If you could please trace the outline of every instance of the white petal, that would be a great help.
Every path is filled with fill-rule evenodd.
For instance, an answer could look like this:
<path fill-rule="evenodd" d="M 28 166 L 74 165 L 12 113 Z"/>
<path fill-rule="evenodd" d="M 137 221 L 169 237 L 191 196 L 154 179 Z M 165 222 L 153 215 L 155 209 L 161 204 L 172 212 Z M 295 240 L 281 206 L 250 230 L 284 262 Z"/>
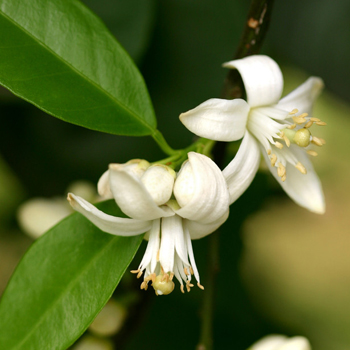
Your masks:
<path fill-rule="evenodd" d="M 306 208 L 311 211 L 322 215 L 325 211 L 325 201 L 321 183 L 316 173 L 313 168 L 312 164 L 305 151 L 305 150 L 293 145 L 288 149 L 298 161 L 300 161 L 307 171 L 307 174 L 303 174 L 291 164 L 287 162 L 286 171 L 286 181 L 282 182 L 278 176 L 276 167 L 271 167 L 270 161 L 266 153 L 267 152 L 262 152 L 270 170 L 284 190 L 295 202 L 301 206 Z"/>
<path fill-rule="evenodd" d="M 245 135 L 238 151 L 234 158 L 222 172 L 227 183 L 230 195 L 230 204 L 232 204 L 235 200 L 239 198 L 252 182 L 258 169 L 260 161 L 260 149 L 258 144 L 254 137 L 247 131 Z"/>
<path fill-rule="evenodd" d="M 283 98 L 279 101 L 276 107 L 290 112 L 291 111 L 296 108 L 299 110 L 299 113 L 312 113 L 312 107 L 314 102 L 321 92 L 324 86 L 322 79 L 317 77 L 310 77 L 301 85 L 289 94 Z"/>
<path fill-rule="evenodd" d="M 152 227 L 150 231 L 149 232 L 149 239 L 145 253 L 141 262 L 139 266 L 139 268 L 142 272 L 147 266 L 151 264 L 150 269 L 151 273 L 153 273 L 155 269 L 157 262 L 157 256 L 159 248 L 160 240 L 160 219 L 155 219 L 157 220 L 153 220 Z"/>
<path fill-rule="evenodd" d="M 103 231 L 114 235 L 123 236 L 132 236 L 140 234 L 145 232 L 149 230 L 152 225 L 152 221 L 138 220 L 126 218 L 122 218 L 113 216 L 106 214 L 99 210 L 94 206 L 82 198 L 70 193 L 68 195 L 68 199 L 71 205 L 74 209 L 82 214 L 96 226 Z"/>
<path fill-rule="evenodd" d="M 187 246 L 188 254 L 190 259 L 192 270 L 193 268 L 194 275 L 198 283 L 200 283 L 200 279 L 199 274 L 194 257 L 194 256 L 191 239 L 188 229 L 188 228 L 185 227 L 184 231 L 185 233 Z"/>
<path fill-rule="evenodd" d="M 226 182 L 221 171 L 213 161 L 207 156 L 193 152 L 189 152 L 188 155 L 189 160 L 188 163 L 192 168 L 195 188 L 191 200 L 183 207 L 175 212 L 180 216 L 192 220 L 199 221 L 203 223 L 209 223 L 214 221 L 221 217 L 227 210 L 229 206 L 229 194 Z M 178 180 L 181 185 L 181 171 L 180 171 L 174 187 L 174 194 L 177 199 L 179 195 L 177 190 Z"/>
<path fill-rule="evenodd" d="M 244 100 L 240 99 L 229 100 L 212 98 L 208 100 L 191 110 L 180 115 L 180 120 L 190 131 L 199 136 L 218 141 L 232 141 L 237 140 L 243 137 L 246 128 L 246 124 L 250 107 Z"/>
<path fill-rule="evenodd" d="M 311 347 L 309 342 L 306 338 L 299 336 L 288 339 L 282 346 L 281 346 L 276 349 L 279 350 L 311 350 Z"/>
<path fill-rule="evenodd" d="M 106 170 L 100 178 L 97 185 L 98 190 L 98 194 L 104 199 L 109 199 L 113 198 L 113 195 L 110 189 L 109 180 L 109 170 Z"/>
<path fill-rule="evenodd" d="M 109 172 L 110 176 L 110 182 L 111 190 L 116 201 L 121 210 L 127 215 L 135 219 L 146 220 L 150 220 L 162 217 L 172 216 L 174 213 L 170 208 L 164 207 L 158 207 L 150 194 L 142 183 L 140 179 L 122 168 L 116 167 L 111 163 Z"/>
<path fill-rule="evenodd" d="M 171 197 L 173 190 L 174 183 L 176 176 L 176 174 L 174 170 L 164 165 L 160 164 L 155 164 L 147 169 L 141 178 L 141 181 L 144 185 L 157 205 L 162 205 L 166 203 Z"/>
<path fill-rule="evenodd" d="M 176 231 L 178 229 L 177 224 L 178 224 L 177 217 L 173 216 L 174 217 L 164 218 L 163 217 L 162 222 L 161 233 L 162 231 L 161 239 L 161 243 L 159 255 L 159 259 L 160 263 L 163 268 L 165 273 L 170 272 L 174 272 L 175 247 L 175 237 L 174 230 Z"/>
<path fill-rule="evenodd" d="M 186 229 L 188 229 L 190 236 L 192 240 L 197 239 L 199 239 L 213 232 L 221 226 L 227 219 L 229 215 L 229 210 L 227 210 L 221 217 L 211 223 L 205 224 L 191 220 L 184 220 L 184 224 Z"/>
<path fill-rule="evenodd" d="M 277 103 L 282 94 L 283 88 L 283 77 L 280 69 L 276 62 L 267 56 L 261 55 L 255 55 L 228 62 L 223 65 L 224 67 L 237 69 L 242 77 L 247 96 L 247 101 L 250 107 L 265 106 Z"/>
<path fill-rule="evenodd" d="M 280 335 L 271 335 L 263 338 L 257 342 L 252 345 L 248 350 L 278 350 L 280 346 L 284 344 L 286 342 L 287 338 L 286 336 Z"/>
<path fill-rule="evenodd" d="M 184 230 L 183 232 L 182 218 L 176 215 L 175 216 L 171 218 L 174 222 L 173 234 L 175 237 L 175 249 L 179 257 L 182 261 L 185 264 L 190 265 L 188 261 L 187 254 L 187 245 L 185 239 Z"/>

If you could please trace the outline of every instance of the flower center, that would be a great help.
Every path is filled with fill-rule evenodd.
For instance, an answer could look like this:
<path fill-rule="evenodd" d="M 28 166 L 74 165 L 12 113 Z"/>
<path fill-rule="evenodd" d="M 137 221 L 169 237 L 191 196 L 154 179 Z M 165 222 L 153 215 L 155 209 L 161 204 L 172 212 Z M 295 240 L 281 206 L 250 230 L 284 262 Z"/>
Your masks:
<path fill-rule="evenodd" d="M 281 180 L 285 182 L 287 175 L 286 169 L 287 163 L 291 164 L 303 174 L 308 173 L 305 167 L 297 158 L 297 152 L 293 152 L 293 147 L 298 147 L 304 149 L 311 144 L 319 146 L 326 144 L 324 140 L 311 134 L 309 128 L 314 125 L 319 126 L 325 126 L 326 123 L 317 118 L 310 118 L 307 113 L 299 113 L 298 109 L 293 109 L 287 116 L 280 110 L 272 108 L 255 108 L 250 112 L 247 126 L 249 131 L 259 140 L 265 149 L 271 162 L 271 166 L 277 168 L 277 173 Z M 305 150 L 308 155 L 317 156 L 317 152 L 313 150 Z"/>

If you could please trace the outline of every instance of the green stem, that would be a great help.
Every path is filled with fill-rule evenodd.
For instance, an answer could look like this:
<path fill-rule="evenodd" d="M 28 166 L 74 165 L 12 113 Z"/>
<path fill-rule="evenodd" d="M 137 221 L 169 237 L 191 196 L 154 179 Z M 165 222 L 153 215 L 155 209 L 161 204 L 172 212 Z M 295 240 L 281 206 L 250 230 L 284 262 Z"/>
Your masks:
<path fill-rule="evenodd" d="M 152 137 L 162 150 L 164 153 L 169 155 L 170 156 L 178 154 L 178 153 L 182 151 L 176 150 L 175 150 L 169 146 L 161 132 L 157 129 L 157 131 L 156 129 L 152 135 L 151 135 Z"/>

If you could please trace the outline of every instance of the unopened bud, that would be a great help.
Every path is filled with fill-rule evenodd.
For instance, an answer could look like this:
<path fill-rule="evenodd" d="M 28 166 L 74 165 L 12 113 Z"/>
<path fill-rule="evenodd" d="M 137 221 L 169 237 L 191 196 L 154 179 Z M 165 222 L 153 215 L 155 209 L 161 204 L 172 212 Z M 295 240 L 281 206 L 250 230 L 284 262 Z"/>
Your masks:
<path fill-rule="evenodd" d="M 114 348 L 112 344 L 109 340 L 97 338 L 89 335 L 84 337 L 75 344 L 72 348 L 72 350 L 113 350 Z"/>
<path fill-rule="evenodd" d="M 175 180 L 176 174 L 174 170 L 164 165 L 159 164 L 155 164 L 147 169 L 141 178 L 142 183 L 143 183 L 157 205 L 161 205 L 166 203 L 171 197 Z"/>
<path fill-rule="evenodd" d="M 187 160 L 183 165 L 178 174 L 174 187 L 174 194 L 178 204 L 182 207 L 189 203 L 193 196 L 195 191 L 195 180 L 191 164 Z"/>

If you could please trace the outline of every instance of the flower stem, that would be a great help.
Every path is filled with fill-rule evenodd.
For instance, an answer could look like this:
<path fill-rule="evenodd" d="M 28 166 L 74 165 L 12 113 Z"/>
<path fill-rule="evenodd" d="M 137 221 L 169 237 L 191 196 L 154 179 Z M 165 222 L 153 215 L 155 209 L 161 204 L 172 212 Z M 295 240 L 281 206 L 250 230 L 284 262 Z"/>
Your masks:
<path fill-rule="evenodd" d="M 153 136 L 152 137 L 162 150 L 164 153 L 170 156 L 178 154 L 180 152 L 179 150 L 175 150 L 169 146 L 161 132 L 157 129 L 156 129 L 151 136 Z"/>

